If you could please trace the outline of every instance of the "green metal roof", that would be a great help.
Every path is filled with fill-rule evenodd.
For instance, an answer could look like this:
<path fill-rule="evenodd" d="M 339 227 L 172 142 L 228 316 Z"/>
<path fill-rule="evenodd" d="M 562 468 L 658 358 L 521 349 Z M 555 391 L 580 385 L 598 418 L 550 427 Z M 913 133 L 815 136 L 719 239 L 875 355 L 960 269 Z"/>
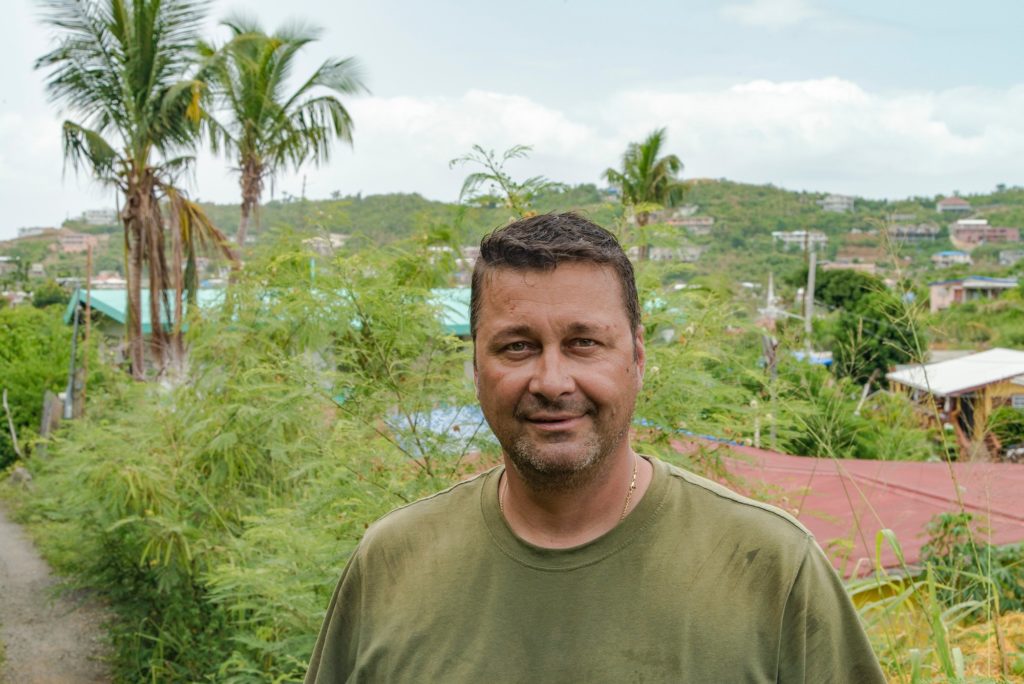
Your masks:
<path fill-rule="evenodd" d="M 89 297 L 91 308 L 100 312 L 123 326 L 127 319 L 127 291 L 123 289 L 93 289 Z M 222 301 L 223 293 L 221 289 L 208 288 L 197 290 L 197 303 L 200 308 L 207 308 L 217 305 Z M 73 293 L 64 315 L 65 324 L 72 322 L 75 307 L 79 305 L 85 307 L 87 296 L 86 290 L 80 288 Z M 144 288 L 141 292 L 142 312 L 142 334 L 148 334 L 152 331 L 149 303 L 149 290 Z M 166 327 L 172 326 L 174 317 L 174 293 L 168 290 L 167 297 L 168 308 L 162 312 L 161 323 Z M 182 312 L 187 315 L 187 308 Z"/>
<path fill-rule="evenodd" d="M 457 336 L 465 337 L 470 335 L 469 315 L 470 301 L 470 288 L 439 288 L 432 291 L 432 300 L 440 309 L 441 321 L 446 331 Z M 91 307 L 122 325 L 127 322 L 127 294 L 125 289 L 94 289 L 91 293 Z M 222 300 L 224 290 L 212 288 L 200 288 L 197 293 L 198 307 L 208 308 L 218 305 Z M 64 321 L 67 325 L 72 321 L 75 305 L 85 306 L 86 294 L 85 289 L 78 289 L 73 294 L 65 312 Z M 144 288 L 141 293 L 143 334 L 151 333 L 151 323 L 149 307 L 149 290 Z M 173 321 L 174 300 L 173 292 L 168 292 L 168 300 L 169 308 L 162 317 L 162 323 L 169 327 Z"/>

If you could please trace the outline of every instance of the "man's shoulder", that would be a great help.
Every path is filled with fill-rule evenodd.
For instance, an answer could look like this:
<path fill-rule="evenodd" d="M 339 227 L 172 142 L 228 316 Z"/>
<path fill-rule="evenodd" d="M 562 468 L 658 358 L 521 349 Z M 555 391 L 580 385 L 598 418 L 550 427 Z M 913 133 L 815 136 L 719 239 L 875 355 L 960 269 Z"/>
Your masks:
<path fill-rule="evenodd" d="M 424 536 L 433 537 L 441 530 L 451 530 L 478 518 L 473 514 L 479 510 L 481 490 L 494 468 L 459 482 L 443 490 L 394 509 L 371 524 L 364 535 L 361 546 L 371 545 L 420 538 Z"/>
<path fill-rule="evenodd" d="M 801 542 L 813 537 L 809 530 L 791 515 L 778 507 L 744 496 L 721 484 L 672 464 L 666 464 L 670 479 L 701 512 L 705 518 L 714 521 L 716 525 L 741 527 L 755 534 L 776 536 L 781 541 Z"/>

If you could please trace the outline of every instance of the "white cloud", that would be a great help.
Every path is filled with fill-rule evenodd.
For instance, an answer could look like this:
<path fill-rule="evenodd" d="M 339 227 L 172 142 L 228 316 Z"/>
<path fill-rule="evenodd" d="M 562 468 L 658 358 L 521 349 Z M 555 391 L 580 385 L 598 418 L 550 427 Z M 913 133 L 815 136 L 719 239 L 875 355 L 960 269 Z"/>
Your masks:
<path fill-rule="evenodd" d="M 761 80 L 720 87 L 636 90 L 614 94 L 580 111 L 562 111 L 523 96 L 472 90 L 459 97 L 368 97 L 350 102 L 356 125 L 354 150 L 339 146 L 330 165 L 305 169 L 307 195 L 316 199 L 336 190 L 345 193 L 418 192 L 432 198 L 454 201 L 468 168 L 448 169 L 448 161 L 469 151 L 472 144 L 501 151 L 516 143 L 535 146 L 529 159 L 509 162 L 509 171 L 517 178 L 540 174 L 562 182 L 598 182 L 605 167 L 616 165 L 627 144 L 664 125 L 668 128 L 668 151 L 679 155 L 686 165 L 685 177 L 720 177 L 785 187 L 883 197 L 989 190 L 997 183 L 1024 184 L 1024 85 L 1003 89 L 972 88 L 896 93 L 871 92 L 848 80 L 830 78 L 787 82 Z M 51 222 L 84 209 L 111 204 L 96 188 L 68 177 L 62 184 L 58 126 L 48 119 L 0 115 L 0 202 L 10 208 L 0 229 L 0 237 L 12 234 L 17 226 Z M 238 202 L 237 180 L 223 162 L 204 154 L 198 162 L 198 195 L 207 200 Z M 277 194 L 302 192 L 302 174 L 285 174 L 276 181 Z"/>
<path fill-rule="evenodd" d="M 721 9 L 721 14 L 728 19 L 750 26 L 772 29 L 778 29 L 798 24 L 809 19 L 819 16 L 820 12 L 807 0 L 751 0 L 747 2 L 727 5 Z"/>

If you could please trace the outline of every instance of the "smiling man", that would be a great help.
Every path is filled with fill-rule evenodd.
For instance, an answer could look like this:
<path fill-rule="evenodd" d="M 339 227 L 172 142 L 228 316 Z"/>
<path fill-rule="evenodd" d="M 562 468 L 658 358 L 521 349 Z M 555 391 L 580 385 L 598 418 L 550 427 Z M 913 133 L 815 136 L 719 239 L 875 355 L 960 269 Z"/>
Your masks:
<path fill-rule="evenodd" d="M 640 456 L 629 445 L 629 428 L 646 361 L 638 298 L 631 264 L 612 234 L 573 213 L 526 218 L 486 236 L 473 275 L 471 318 L 477 393 L 486 419 L 502 447 L 504 466 L 389 514 L 370 527 L 350 561 L 335 592 L 307 674 L 306 682 L 885 682 L 839 578 L 807 530 L 784 513 L 657 460 Z"/>

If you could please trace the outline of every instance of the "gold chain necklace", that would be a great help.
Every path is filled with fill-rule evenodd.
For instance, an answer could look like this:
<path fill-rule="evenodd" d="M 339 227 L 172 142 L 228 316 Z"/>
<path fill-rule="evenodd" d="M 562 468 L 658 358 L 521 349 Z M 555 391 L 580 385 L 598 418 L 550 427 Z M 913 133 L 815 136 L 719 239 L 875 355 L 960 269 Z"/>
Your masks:
<path fill-rule="evenodd" d="M 633 466 L 631 480 L 626 496 L 622 512 L 619 519 L 619 523 L 626 517 L 631 499 L 637 485 L 638 465 L 638 455 L 634 452 Z M 498 500 L 500 511 L 504 517 L 505 511 L 503 502 L 504 495 L 508 488 L 507 481 L 507 472 L 502 481 L 502 486 L 499 491 Z"/>

